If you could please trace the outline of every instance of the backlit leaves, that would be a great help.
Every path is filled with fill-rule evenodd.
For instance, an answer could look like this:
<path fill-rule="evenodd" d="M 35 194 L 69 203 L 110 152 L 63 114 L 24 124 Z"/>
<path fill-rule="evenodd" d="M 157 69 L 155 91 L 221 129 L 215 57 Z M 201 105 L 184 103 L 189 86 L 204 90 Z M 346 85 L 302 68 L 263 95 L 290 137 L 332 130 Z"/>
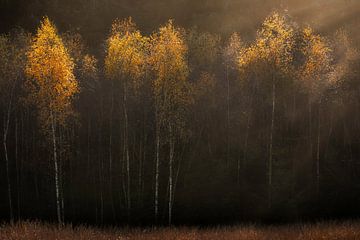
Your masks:
<path fill-rule="evenodd" d="M 265 20 L 260 31 L 258 31 L 256 42 L 246 49 L 239 59 L 239 67 L 242 72 L 248 67 L 262 63 L 261 66 L 269 66 L 272 68 L 276 68 L 284 73 L 288 72 L 290 70 L 290 66 L 293 59 L 292 52 L 295 43 L 294 40 L 294 31 L 292 26 L 288 22 L 285 16 L 283 16 L 277 13 L 274 13 Z"/>
<path fill-rule="evenodd" d="M 315 34 L 311 28 L 307 27 L 302 32 L 302 42 L 301 51 L 305 59 L 304 63 L 301 67 L 299 71 L 303 86 L 305 87 L 312 97 L 318 96 L 329 84 L 329 74 L 331 70 L 331 49 L 329 45 L 325 39 L 319 35 Z"/>
<path fill-rule="evenodd" d="M 156 104 L 158 120 L 162 122 L 170 123 L 175 126 L 180 128 L 183 123 L 183 118 L 185 114 L 187 106 L 193 101 L 190 92 L 191 88 L 187 80 L 189 71 L 186 60 L 187 48 L 180 30 L 174 27 L 172 21 L 169 21 L 166 25 L 160 28 L 158 33 L 155 33 L 151 38 L 150 64 L 151 64 L 155 77 L 153 84 L 153 90 Z"/>
<path fill-rule="evenodd" d="M 124 82 L 129 77 L 132 81 L 132 86 L 138 87 L 141 83 L 139 81 L 145 70 L 147 58 L 148 38 L 142 36 L 138 30 L 135 30 L 135 24 L 132 23 L 131 18 L 119 22 L 118 20 L 113 23 L 111 34 L 107 42 L 107 54 L 105 60 L 105 71 L 107 76 L 112 79 L 120 79 Z"/>
<path fill-rule="evenodd" d="M 28 78 L 26 83 L 26 87 L 28 94 L 27 100 L 38 107 L 40 120 L 45 129 L 49 126 L 51 120 L 49 115 L 53 115 L 56 121 L 61 124 L 65 124 L 65 120 L 69 115 L 73 114 L 72 103 L 74 96 L 78 91 L 78 85 L 73 73 L 74 65 L 73 61 L 64 45 L 62 40 L 59 36 L 55 27 L 48 18 L 44 18 L 36 34 L 32 40 L 32 44 L 27 54 L 27 64 L 25 72 Z"/>
<path fill-rule="evenodd" d="M 242 55 L 245 49 L 244 43 L 242 41 L 238 33 L 233 33 L 230 37 L 230 38 L 223 51 L 223 56 L 225 64 L 231 68 L 234 69 L 238 66 L 237 65 L 239 59 Z"/>

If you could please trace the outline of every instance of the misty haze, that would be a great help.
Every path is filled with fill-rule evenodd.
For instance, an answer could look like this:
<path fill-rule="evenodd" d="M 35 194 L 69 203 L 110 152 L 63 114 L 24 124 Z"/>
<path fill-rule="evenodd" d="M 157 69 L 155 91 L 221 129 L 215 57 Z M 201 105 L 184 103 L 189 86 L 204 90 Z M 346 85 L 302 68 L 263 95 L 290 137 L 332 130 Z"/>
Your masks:
<path fill-rule="evenodd" d="M 360 239 L 360 0 L 69 0 L 0 0 L 0 239 L 250 239 Z"/>

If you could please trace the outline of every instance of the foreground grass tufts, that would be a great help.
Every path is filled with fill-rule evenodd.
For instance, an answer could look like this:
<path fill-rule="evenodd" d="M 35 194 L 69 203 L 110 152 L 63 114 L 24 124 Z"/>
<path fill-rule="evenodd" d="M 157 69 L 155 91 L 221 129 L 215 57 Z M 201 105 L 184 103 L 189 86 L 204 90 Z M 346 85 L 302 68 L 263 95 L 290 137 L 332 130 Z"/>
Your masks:
<path fill-rule="evenodd" d="M 208 240 L 235 239 L 258 240 L 295 240 L 299 239 L 316 240 L 324 239 L 329 240 L 338 240 L 346 239 L 351 240 L 360 239 L 360 222 L 345 222 L 339 223 L 333 222 L 313 224 L 278 226 L 277 227 L 248 225 L 249 226 L 224 227 L 201 229 L 195 227 L 189 228 L 184 227 L 176 228 L 160 228 L 156 229 L 148 228 L 143 229 L 137 228 L 121 228 L 101 229 L 82 226 L 78 227 L 73 227 L 68 225 L 59 230 L 55 225 L 47 224 L 36 222 L 19 222 L 12 226 L 5 224 L 0 226 L 0 240 L 101 240 L 126 240 L 131 239 L 170 240 L 190 240 L 201 239 Z"/>

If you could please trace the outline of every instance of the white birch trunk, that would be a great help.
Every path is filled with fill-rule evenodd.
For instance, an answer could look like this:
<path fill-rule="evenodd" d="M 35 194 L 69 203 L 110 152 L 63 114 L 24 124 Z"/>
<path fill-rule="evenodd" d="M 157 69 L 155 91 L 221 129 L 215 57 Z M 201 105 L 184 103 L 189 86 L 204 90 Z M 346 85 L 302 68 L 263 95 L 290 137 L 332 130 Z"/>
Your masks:
<path fill-rule="evenodd" d="M 12 104 L 13 96 L 16 84 L 16 80 L 11 89 L 9 101 L 7 110 L 4 116 L 4 123 L 3 140 L 3 144 L 5 159 L 6 169 L 7 189 L 8 193 L 9 213 L 10 221 L 12 225 L 14 220 L 13 212 L 12 195 L 12 191 L 10 179 L 10 175 L 9 162 L 7 146 L 7 137 L 9 128 L 11 111 L 12 109 Z"/>
<path fill-rule="evenodd" d="M 130 166 L 129 147 L 128 126 L 128 121 L 127 102 L 127 88 L 126 83 L 124 83 L 124 87 L 123 104 L 124 117 L 125 125 L 125 130 L 124 128 L 125 134 L 124 144 L 125 146 L 126 168 L 127 176 L 127 204 L 128 218 L 130 218 L 131 204 L 131 193 L 130 170 Z"/>
<path fill-rule="evenodd" d="M 269 189 L 268 190 L 269 194 L 268 199 L 269 208 L 271 208 L 272 204 L 272 179 L 273 169 L 272 171 L 273 165 L 272 167 L 273 161 L 273 138 L 274 126 L 275 108 L 276 88 L 275 83 L 273 78 L 272 91 L 272 109 L 271 120 L 270 139 L 269 153 L 268 172 L 268 185 Z"/>
<path fill-rule="evenodd" d="M 55 175 L 55 182 L 56 198 L 57 218 L 59 227 L 63 226 L 62 225 L 61 209 L 60 202 L 60 198 L 59 179 L 59 172 L 57 158 L 57 151 L 56 134 L 56 130 L 55 121 L 52 111 L 51 113 L 51 122 L 53 146 L 53 156 Z"/>
<path fill-rule="evenodd" d="M 158 209 L 159 185 L 159 168 L 160 160 L 159 156 L 160 146 L 160 128 L 158 120 L 156 120 L 156 158 L 155 177 L 155 199 L 154 206 L 155 216 L 155 220 L 156 224 L 158 220 Z"/>
<path fill-rule="evenodd" d="M 317 138 L 317 146 L 316 163 L 316 177 L 317 191 L 317 195 L 319 198 L 320 184 L 320 139 L 321 121 L 320 117 L 321 109 L 321 100 L 319 100 L 318 113 L 318 121 Z"/>
<path fill-rule="evenodd" d="M 171 123 L 169 127 L 170 135 L 170 142 L 169 161 L 169 193 L 168 212 L 168 222 L 169 226 L 171 225 L 172 221 L 172 215 L 173 197 L 173 164 L 174 158 L 173 160 L 174 154 L 174 144 L 172 128 Z"/>

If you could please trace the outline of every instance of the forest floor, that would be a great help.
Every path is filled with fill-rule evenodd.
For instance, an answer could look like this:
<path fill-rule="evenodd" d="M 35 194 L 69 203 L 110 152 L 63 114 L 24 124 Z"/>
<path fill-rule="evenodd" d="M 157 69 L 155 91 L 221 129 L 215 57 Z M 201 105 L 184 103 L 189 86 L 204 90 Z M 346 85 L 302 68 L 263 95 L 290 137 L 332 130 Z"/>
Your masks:
<path fill-rule="evenodd" d="M 294 240 L 301 239 L 314 240 L 325 239 L 327 240 L 360 239 L 360 222 L 348 222 L 339 223 L 333 222 L 326 222 L 314 224 L 273 226 L 258 226 L 254 225 L 240 226 L 207 228 L 185 227 L 163 228 L 153 229 L 155 228 L 147 228 L 143 229 L 137 228 L 109 228 L 105 229 L 86 227 L 72 227 L 69 225 L 59 230 L 56 226 L 52 225 L 33 222 L 23 222 L 12 225 L 4 224 L 0 226 L 0 239 L 3 240 L 123 240 L 128 239 L 173 240 L 193 240 L 197 239 L 214 240 L 229 239 L 264 240 Z"/>

